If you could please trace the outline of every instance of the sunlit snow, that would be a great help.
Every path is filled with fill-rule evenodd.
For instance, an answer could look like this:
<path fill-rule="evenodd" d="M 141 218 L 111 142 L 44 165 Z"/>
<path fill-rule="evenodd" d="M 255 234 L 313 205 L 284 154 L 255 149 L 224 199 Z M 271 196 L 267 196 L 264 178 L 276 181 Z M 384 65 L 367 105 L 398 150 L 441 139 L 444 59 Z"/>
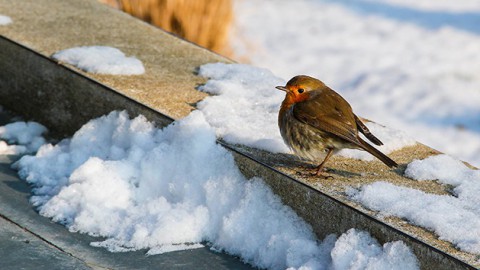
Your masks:
<path fill-rule="evenodd" d="M 12 23 L 12 19 L 10 17 L 3 15 L 0 14 L 0 26 L 3 25 L 7 25 Z"/>
<path fill-rule="evenodd" d="M 450 241 L 460 249 L 471 253 L 480 254 L 480 200 L 478 195 L 480 191 L 480 171 L 470 169 L 460 161 L 446 155 L 436 155 L 423 160 L 416 160 L 409 164 L 405 172 L 406 176 L 420 181 L 433 180 L 453 186 L 452 195 L 437 195 L 410 188 L 398 186 L 384 182 L 377 182 L 364 186 L 359 190 L 349 192 L 352 198 L 373 210 L 379 211 L 384 215 L 392 215 L 407 219 L 411 223 L 424 227 L 436 233 L 440 239 Z"/>
<path fill-rule="evenodd" d="M 11 123 L 4 126 L 0 126 L 0 154 L 12 154 L 16 155 L 20 154 L 33 153 L 37 151 L 45 142 L 43 135 L 48 131 L 43 125 L 35 122 L 22 122 L 18 121 L 18 122 Z"/>
<path fill-rule="evenodd" d="M 216 143 L 215 131 L 209 125 L 200 111 L 194 111 L 187 117 L 161 130 L 156 128 L 141 115 L 131 120 L 125 112 L 113 112 L 108 115 L 92 120 L 75 133 L 71 139 L 66 139 L 55 145 L 47 144 L 41 147 L 35 156 L 24 156 L 14 165 L 19 171 L 20 176 L 33 185 L 32 203 L 37 207 L 41 214 L 67 226 L 70 231 L 106 237 L 106 240 L 92 243 L 93 246 L 104 247 L 113 252 L 147 249 L 147 254 L 152 255 L 176 250 L 202 247 L 205 243 L 217 250 L 238 256 L 244 261 L 260 268 L 277 269 L 328 269 L 332 264 L 338 269 L 351 269 L 355 266 L 367 269 L 376 269 L 383 266 L 393 269 L 418 269 L 418 263 L 410 249 L 401 242 L 386 243 L 383 247 L 367 233 L 353 229 L 337 238 L 332 235 L 321 241 L 317 240 L 310 227 L 276 196 L 261 179 L 255 178 L 248 180 L 241 174 L 229 152 Z"/>
<path fill-rule="evenodd" d="M 248 65 L 234 64 L 213 63 L 200 66 L 199 75 L 209 78 L 206 84 L 198 88 L 213 95 L 207 97 L 197 104 L 197 108 L 203 113 L 210 125 L 214 127 L 218 136 L 231 143 L 240 144 L 265 150 L 275 153 L 286 153 L 290 152 L 281 137 L 277 123 L 279 107 L 285 96 L 284 92 L 274 89 L 278 85 L 285 85 L 285 81 L 275 76 L 268 70 Z M 384 144 L 377 148 L 387 154 L 406 146 L 416 144 L 414 140 L 403 132 L 373 123 L 365 123 L 371 130 Z M 338 153 L 343 156 L 367 160 L 373 160 L 373 156 L 365 151 L 345 149 Z"/>
<path fill-rule="evenodd" d="M 241 0 L 235 2 L 235 28 L 231 43 L 236 54 L 248 59 L 252 65 L 267 68 L 285 81 L 298 74 L 304 74 L 319 78 L 338 92 L 348 100 L 357 114 L 397 130 L 402 130 L 418 141 L 453 156 L 480 166 L 480 6 L 477 0 L 350 0 L 328 1 L 319 0 L 269 1 Z"/>
<path fill-rule="evenodd" d="M 145 68 L 140 60 L 134 57 L 126 57 L 124 53 L 118 49 L 106 46 L 85 46 L 83 47 L 77 47 L 63 50 L 55 53 L 51 56 L 56 60 L 70 64 L 79 68 L 87 72 L 93 73 L 117 75 L 137 75 L 145 73 Z"/>

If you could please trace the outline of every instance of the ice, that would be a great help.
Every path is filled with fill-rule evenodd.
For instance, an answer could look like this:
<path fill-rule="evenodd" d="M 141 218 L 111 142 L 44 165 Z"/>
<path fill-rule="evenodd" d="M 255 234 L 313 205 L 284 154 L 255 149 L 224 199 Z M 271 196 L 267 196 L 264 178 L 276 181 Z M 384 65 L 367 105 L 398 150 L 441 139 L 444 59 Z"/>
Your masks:
<path fill-rule="evenodd" d="M 364 186 L 360 190 L 349 193 L 353 199 L 361 203 L 371 210 L 379 211 L 383 215 L 392 215 L 407 219 L 411 223 L 421 226 L 436 233 L 442 239 L 451 242 L 461 250 L 480 255 L 480 200 L 478 196 L 480 189 L 480 171 L 470 169 L 461 162 L 446 155 L 439 155 L 420 160 L 414 161 L 408 165 L 404 175 L 420 181 L 435 180 L 453 187 L 452 195 L 441 195 L 431 194 L 411 188 L 403 187 L 384 182 L 378 182 Z"/>
<path fill-rule="evenodd" d="M 418 141 L 480 167 L 480 77 L 479 72 L 480 54 L 480 6 L 476 0 L 369 0 L 313 1 L 309 0 L 289 1 L 263 1 L 245 0 L 235 2 L 235 29 L 231 43 L 236 54 L 249 59 L 250 64 L 271 70 L 275 75 L 287 80 L 296 75 L 303 74 L 319 78 L 347 99 L 357 114 L 393 129 L 402 130 Z"/>
<path fill-rule="evenodd" d="M 0 126 L 0 139 L 3 141 L 0 141 L 0 154 L 12 154 L 16 155 L 28 153 L 35 153 L 45 142 L 45 138 L 41 135 L 47 132 L 47 129 L 42 125 L 38 123 L 34 122 L 22 122 L 20 121 L 18 122 L 11 123 L 4 126 Z"/>
<path fill-rule="evenodd" d="M 10 17 L 0 14 L 0 26 L 3 25 L 7 25 L 12 23 L 12 19 Z"/>
<path fill-rule="evenodd" d="M 207 122 L 201 111 L 194 111 L 188 116 L 163 129 L 157 129 L 141 115 L 131 120 L 125 112 L 113 112 L 108 115 L 92 120 L 75 133 L 71 139 L 66 139 L 55 145 L 47 144 L 41 147 L 35 156 L 24 156 L 14 165 L 19 171 L 20 176 L 34 186 L 31 200 L 41 214 L 65 225 L 70 231 L 105 237 L 105 241 L 93 242 L 93 246 L 105 248 L 113 252 L 123 252 L 144 249 L 151 255 L 177 250 L 199 248 L 206 244 L 214 250 L 232 254 L 257 267 L 271 269 L 328 269 L 334 265 L 346 265 L 350 260 L 353 265 L 379 266 L 403 266 L 409 269 L 418 269 L 418 265 L 412 252 L 401 243 L 387 243 L 382 247 L 366 232 L 351 230 L 337 238 L 332 234 L 322 241 L 317 240 L 310 226 L 280 200 L 260 178 L 246 179 L 236 166 L 232 154 L 216 143 L 215 131 Z"/>
<path fill-rule="evenodd" d="M 269 70 L 242 64 L 230 64 L 217 63 L 200 66 L 199 75 L 210 78 L 206 84 L 200 87 L 201 91 L 207 92 L 213 95 L 199 102 L 197 107 L 205 116 L 209 124 L 214 127 L 217 135 L 230 143 L 241 144 L 269 151 L 275 153 L 288 153 L 289 151 L 280 134 L 277 122 L 280 105 L 285 96 L 284 92 L 274 89 L 278 85 L 285 85 L 285 81 L 275 76 Z M 415 143 L 415 141 L 403 132 L 370 122 L 366 124 L 377 137 L 384 142 L 384 146 L 378 148 L 386 154 Z M 373 160 L 373 156 L 363 151 L 355 150 L 340 151 L 340 155 L 353 158 L 368 160 Z"/>
<path fill-rule="evenodd" d="M 139 75 L 145 73 L 145 69 L 142 62 L 138 59 L 134 57 L 126 57 L 124 53 L 118 49 L 106 46 L 84 46 L 82 47 L 78 47 L 62 50 L 52 55 L 53 58 L 59 61 L 67 63 L 77 67 L 87 72 L 93 73 L 117 75 Z"/>

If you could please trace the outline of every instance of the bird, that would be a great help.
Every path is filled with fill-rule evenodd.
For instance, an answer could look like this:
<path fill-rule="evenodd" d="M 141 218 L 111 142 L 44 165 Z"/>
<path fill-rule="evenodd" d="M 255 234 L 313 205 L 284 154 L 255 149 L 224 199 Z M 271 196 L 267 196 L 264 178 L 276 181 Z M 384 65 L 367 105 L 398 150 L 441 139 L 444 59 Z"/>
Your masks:
<path fill-rule="evenodd" d="M 343 97 L 319 80 L 305 75 L 298 75 L 289 80 L 285 86 L 276 86 L 276 88 L 286 93 L 278 114 L 278 124 L 282 138 L 287 146 L 299 157 L 312 161 L 324 160 L 316 168 L 315 176 L 321 176 L 325 165 L 331 155 L 345 148 L 364 150 L 373 155 L 389 167 L 398 167 L 397 163 L 365 141 L 359 135 L 359 130 L 371 142 L 376 145 L 384 145 L 381 141 L 371 133 L 367 127 L 358 116 L 354 114 L 350 105 Z"/>

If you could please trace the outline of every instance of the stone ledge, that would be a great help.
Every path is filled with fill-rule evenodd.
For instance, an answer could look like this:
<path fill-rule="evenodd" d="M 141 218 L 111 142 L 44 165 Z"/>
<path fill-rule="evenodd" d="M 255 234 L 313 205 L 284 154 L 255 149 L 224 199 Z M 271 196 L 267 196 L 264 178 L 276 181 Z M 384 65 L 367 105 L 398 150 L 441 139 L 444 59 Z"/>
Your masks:
<path fill-rule="evenodd" d="M 48 57 L 57 51 L 73 47 L 97 45 L 113 46 L 119 49 L 128 56 L 135 56 L 143 62 L 147 72 L 138 76 L 116 76 L 81 73 L 92 79 L 104 84 L 169 116 L 175 118 L 183 117 L 192 109 L 189 104 L 199 101 L 207 95 L 193 89 L 196 85 L 204 82 L 204 78 L 192 76 L 198 66 L 210 62 L 228 62 L 230 61 L 207 50 L 180 39 L 160 29 L 147 24 L 124 13 L 101 4 L 94 0 L 78 1 L 46 0 L 32 1 L 0 0 L 0 10 L 13 19 L 13 23 L 0 27 L 0 34 L 25 46 L 32 49 L 42 55 Z"/>
<path fill-rule="evenodd" d="M 16 1 L 0 0 L 0 10 L 7 10 L 14 23 L 0 29 L 4 38 L 0 38 L 0 104 L 45 124 L 59 134 L 71 134 L 88 120 L 116 109 L 126 109 L 131 115 L 142 114 L 159 125 L 163 126 L 186 115 L 193 109 L 192 104 L 207 96 L 194 88 L 205 81 L 194 74 L 199 65 L 211 62 L 232 62 L 206 50 L 179 39 L 117 11 L 90 1 L 56 0 L 34 0 Z M 438 152 L 420 144 L 394 152 L 390 155 L 404 165 L 395 170 L 382 169 L 377 163 L 334 157 L 328 165 L 334 169 L 334 179 L 326 181 L 313 178 L 301 178 L 295 174 L 300 164 L 287 155 L 276 155 L 240 146 L 230 145 L 220 142 L 234 153 L 238 165 L 247 177 L 258 176 L 263 178 L 282 199 L 310 224 L 320 238 L 331 233 L 342 233 L 352 227 L 366 230 L 382 242 L 397 240 L 403 240 L 412 248 L 420 261 L 422 269 L 466 269 L 478 267 L 475 256 L 454 249 L 451 244 L 437 239 L 432 233 L 394 218 L 382 218 L 346 198 L 344 191 L 346 187 L 382 180 L 439 194 L 448 192 L 441 185 L 434 183 L 418 183 L 401 176 L 406 164 L 416 158 L 423 158 Z M 48 58 L 54 51 L 83 45 L 107 45 L 115 47 L 142 60 L 147 70 L 146 74 L 138 76 L 112 76 L 88 74 L 56 63 Z"/>

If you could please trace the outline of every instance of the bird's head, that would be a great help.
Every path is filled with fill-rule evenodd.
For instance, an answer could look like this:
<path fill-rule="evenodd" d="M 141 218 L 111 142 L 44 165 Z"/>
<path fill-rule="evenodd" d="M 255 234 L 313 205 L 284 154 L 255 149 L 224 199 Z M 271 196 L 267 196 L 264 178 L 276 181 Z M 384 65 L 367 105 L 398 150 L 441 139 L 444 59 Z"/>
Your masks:
<path fill-rule="evenodd" d="M 299 75 L 294 77 L 287 82 L 286 86 L 278 86 L 275 88 L 286 92 L 286 99 L 293 103 L 301 102 L 306 100 L 311 97 L 312 91 L 321 89 L 325 87 L 325 84 L 319 80 L 315 78 L 304 75 Z"/>

